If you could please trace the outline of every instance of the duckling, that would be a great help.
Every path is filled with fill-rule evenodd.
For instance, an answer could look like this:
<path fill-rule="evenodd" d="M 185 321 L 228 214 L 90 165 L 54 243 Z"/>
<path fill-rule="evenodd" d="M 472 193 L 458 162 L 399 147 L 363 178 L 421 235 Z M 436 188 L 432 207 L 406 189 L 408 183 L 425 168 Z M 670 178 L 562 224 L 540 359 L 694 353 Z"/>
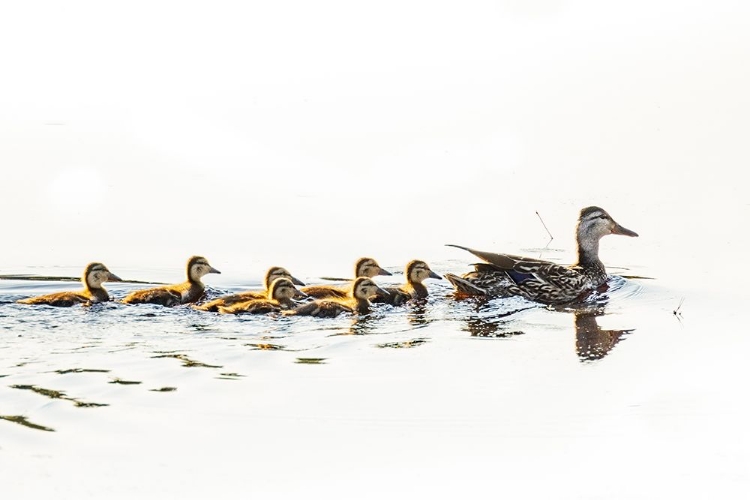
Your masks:
<path fill-rule="evenodd" d="M 205 311 L 216 312 L 220 306 L 225 307 L 255 299 L 272 299 L 270 285 L 276 280 L 280 278 L 286 278 L 291 281 L 294 285 L 304 286 L 303 282 L 293 276 L 283 267 L 274 266 L 268 269 L 265 275 L 264 282 L 265 290 L 256 290 L 223 296 L 200 305 L 194 307 L 195 309 Z"/>
<path fill-rule="evenodd" d="M 77 304 L 89 304 L 99 302 L 105 302 L 110 300 L 109 295 L 102 285 L 105 281 L 118 282 L 122 281 L 119 277 L 110 272 L 102 263 L 91 263 L 86 266 L 81 279 L 84 290 L 76 292 L 71 291 L 54 293 L 20 300 L 17 302 L 23 304 L 31 304 L 35 305 L 42 304 L 61 307 L 68 307 Z"/>
<path fill-rule="evenodd" d="M 227 306 L 219 305 L 217 307 L 218 311 L 223 314 L 236 314 L 240 313 L 263 314 L 279 311 L 283 309 L 291 309 L 297 305 L 292 299 L 296 297 L 303 298 L 307 296 L 295 287 L 293 281 L 287 278 L 277 278 L 271 284 L 268 291 L 268 298 L 262 299 L 253 299 L 242 302 L 237 302 Z"/>
<path fill-rule="evenodd" d="M 375 296 L 387 296 L 388 292 L 376 285 L 370 278 L 364 277 L 358 277 L 354 282 L 347 298 L 343 299 L 332 298 L 320 300 L 316 300 L 300 306 L 295 309 L 283 312 L 284 315 L 302 315 L 318 317 L 334 317 L 343 312 L 365 314 L 370 311 L 370 303 L 369 299 Z"/>
<path fill-rule="evenodd" d="M 542 260 L 505 254 L 498 254 L 480 251 L 457 245 L 448 245 L 465 250 L 486 261 L 475 265 L 475 270 L 460 277 L 452 274 L 445 275 L 460 294 L 499 297 L 519 296 L 545 304 L 561 304 L 570 302 L 583 297 L 606 282 L 607 278 L 606 270 L 598 255 L 600 238 L 610 234 L 614 234 L 637 237 L 637 233 L 620 225 L 604 210 L 594 205 L 581 210 L 576 229 L 578 253 L 578 262 L 570 267 Z"/>
<path fill-rule="evenodd" d="M 159 304 L 168 307 L 195 302 L 201 298 L 204 292 L 205 286 L 201 281 L 202 277 L 207 274 L 212 273 L 220 274 L 220 271 L 212 267 L 204 257 L 194 256 L 187 261 L 187 281 L 183 283 L 167 286 L 135 291 L 126 296 L 121 302 L 131 304 L 139 304 L 146 303 Z"/>
<path fill-rule="evenodd" d="M 386 297 L 375 297 L 371 302 L 380 303 L 388 303 L 392 305 L 401 305 L 413 298 L 426 298 L 428 295 L 428 290 L 422 283 L 426 278 L 443 279 L 437 273 L 433 272 L 425 262 L 420 260 L 412 260 L 406 265 L 405 274 L 407 282 L 403 285 L 396 287 L 385 287 L 385 290 L 390 294 Z"/>
<path fill-rule="evenodd" d="M 351 286 L 321 285 L 303 287 L 301 290 L 309 296 L 316 298 L 324 298 L 345 299 L 350 296 Z M 362 277 L 371 278 L 378 275 L 385 276 L 389 276 L 393 274 L 384 269 L 372 258 L 360 258 L 355 264 L 355 278 Z"/>

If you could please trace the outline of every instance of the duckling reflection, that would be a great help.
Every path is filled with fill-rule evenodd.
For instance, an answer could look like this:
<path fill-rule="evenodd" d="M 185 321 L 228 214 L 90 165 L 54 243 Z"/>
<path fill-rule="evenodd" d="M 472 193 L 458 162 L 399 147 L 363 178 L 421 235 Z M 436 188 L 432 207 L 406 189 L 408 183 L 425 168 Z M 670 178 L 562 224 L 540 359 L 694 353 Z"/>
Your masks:
<path fill-rule="evenodd" d="M 611 330 L 604 330 L 599 327 L 596 318 L 605 314 L 603 309 L 595 310 L 582 310 L 574 311 L 576 335 L 576 352 L 582 362 L 599 360 L 605 357 L 625 335 L 632 333 L 635 329 Z"/>
<path fill-rule="evenodd" d="M 373 315 L 367 314 L 365 315 L 357 315 L 353 316 L 352 321 L 348 334 L 353 335 L 367 335 L 373 333 L 375 328 L 375 323 Z"/>
<path fill-rule="evenodd" d="M 427 299 L 416 299 L 411 302 L 409 309 L 407 311 L 407 320 L 413 327 L 422 327 L 427 325 L 431 321 L 427 317 Z"/>

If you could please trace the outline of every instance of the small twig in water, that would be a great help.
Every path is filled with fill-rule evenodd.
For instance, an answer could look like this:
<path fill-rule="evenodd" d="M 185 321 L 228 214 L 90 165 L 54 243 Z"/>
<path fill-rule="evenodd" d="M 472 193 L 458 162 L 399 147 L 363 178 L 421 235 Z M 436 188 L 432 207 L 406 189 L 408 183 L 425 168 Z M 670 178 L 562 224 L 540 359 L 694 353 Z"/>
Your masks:
<path fill-rule="evenodd" d="M 535 212 L 543 226 L 547 232 L 550 237 L 550 241 L 554 239 L 553 235 L 551 233 L 544 222 L 540 215 L 538 211 L 535 211 Z"/>
<path fill-rule="evenodd" d="M 676 309 L 673 310 L 673 313 L 678 319 L 682 317 L 681 308 L 684 302 L 684 296 L 680 301 Z"/>

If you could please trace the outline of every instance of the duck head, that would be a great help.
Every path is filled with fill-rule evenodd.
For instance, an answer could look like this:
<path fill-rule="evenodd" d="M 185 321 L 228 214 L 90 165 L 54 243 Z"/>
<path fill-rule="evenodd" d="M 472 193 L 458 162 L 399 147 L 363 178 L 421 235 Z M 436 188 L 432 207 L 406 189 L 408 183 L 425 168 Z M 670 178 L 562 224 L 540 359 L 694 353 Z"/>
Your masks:
<path fill-rule="evenodd" d="M 106 266 L 101 263 L 96 262 L 88 264 L 83 273 L 82 281 L 87 288 L 101 288 L 103 283 L 107 281 L 118 282 L 122 281 L 119 277 L 109 271 Z"/>
<path fill-rule="evenodd" d="M 352 296 L 357 299 L 362 300 L 368 300 L 377 295 L 384 297 L 388 297 L 389 293 L 380 287 L 373 281 L 369 278 L 363 277 L 359 277 L 354 281 L 352 289 Z"/>
<path fill-rule="evenodd" d="M 428 278 L 441 279 L 441 276 L 431 270 L 425 262 L 420 260 L 412 260 L 407 265 L 405 271 L 405 275 L 410 283 L 420 283 Z"/>
<path fill-rule="evenodd" d="M 212 267 L 204 257 L 198 256 L 193 256 L 188 260 L 187 267 L 187 272 L 188 280 L 192 282 L 199 282 L 204 275 L 211 273 L 220 274 L 220 271 Z"/>
<path fill-rule="evenodd" d="M 382 275 L 389 276 L 393 274 L 384 269 L 372 258 L 360 258 L 355 265 L 355 277 L 366 277 L 370 278 L 375 276 Z"/>

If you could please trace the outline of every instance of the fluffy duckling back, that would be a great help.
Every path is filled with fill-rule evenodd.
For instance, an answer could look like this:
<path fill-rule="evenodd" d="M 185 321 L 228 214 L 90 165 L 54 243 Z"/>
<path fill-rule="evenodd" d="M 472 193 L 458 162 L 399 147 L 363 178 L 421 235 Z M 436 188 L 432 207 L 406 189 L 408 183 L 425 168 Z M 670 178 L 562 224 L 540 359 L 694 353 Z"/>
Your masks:
<path fill-rule="evenodd" d="M 387 303 L 394 305 L 401 305 L 409 300 L 419 298 L 426 298 L 428 295 L 428 290 L 422 282 L 427 278 L 442 279 L 439 275 L 432 271 L 424 261 L 418 260 L 412 260 L 406 266 L 405 271 L 406 283 L 397 287 L 386 287 L 385 289 L 389 295 L 384 297 L 376 297 L 372 302 Z"/>
<path fill-rule="evenodd" d="M 370 299 L 375 296 L 385 296 L 389 294 L 370 279 L 366 277 L 359 277 L 354 282 L 349 292 L 349 296 L 343 299 L 333 298 L 318 300 L 300 306 L 293 310 L 288 311 L 284 311 L 284 315 L 302 315 L 318 317 L 334 317 L 343 312 L 347 312 L 365 314 L 370 311 Z"/>
<path fill-rule="evenodd" d="M 278 278 L 270 285 L 269 292 L 269 297 L 264 299 L 253 299 L 243 302 L 239 302 L 226 306 L 217 306 L 218 311 L 223 314 L 237 314 L 241 313 L 262 314 L 279 311 L 283 309 L 290 309 L 296 306 L 293 298 L 303 298 L 307 296 L 295 287 L 293 281 L 287 278 Z"/>
<path fill-rule="evenodd" d="M 227 307 L 232 305 L 257 299 L 273 299 L 271 289 L 271 284 L 276 280 L 282 278 L 286 278 L 295 285 L 304 286 L 304 283 L 290 274 L 284 267 L 275 266 L 268 269 L 265 275 L 264 282 L 265 290 L 255 290 L 223 296 L 205 303 L 198 306 L 194 306 L 195 309 L 214 312 L 218 311 L 220 307 Z"/>
<path fill-rule="evenodd" d="M 351 296 L 352 286 L 320 285 L 315 286 L 302 287 L 302 291 L 309 296 L 316 298 L 325 298 L 346 299 Z M 355 264 L 355 278 L 362 277 L 370 278 L 380 275 L 391 275 L 391 273 L 379 266 L 375 259 L 365 257 L 359 259 Z"/>
<path fill-rule="evenodd" d="M 207 274 L 212 273 L 220 274 L 220 271 L 212 267 L 204 257 L 198 256 L 193 256 L 188 260 L 186 269 L 187 279 L 184 283 L 154 288 L 135 291 L 126 296 L 122 302 L 129 304 L 140 304 L 147 303 L 163 305 L 168 307 L 195 302 L 201 298 L 205 290 L 205 286 L 200 279 Z"/>
<path fill-rule="evenodd" d="M 77 304 L 88 303 L 105 302 L 110 300 L 107 292 L 102 286 L 104 282 L 108 281 L 117 282 L 122 281 L 119 277 L 110 272 L 102 263 L 89 263 L 85 269 L 81 279 L 84 289 L 76 292 L 70 291 L 50 294 L 19 300 L 17 303 L 38 305 L 43 304 L 61 307 L 68 307 Z"/>

